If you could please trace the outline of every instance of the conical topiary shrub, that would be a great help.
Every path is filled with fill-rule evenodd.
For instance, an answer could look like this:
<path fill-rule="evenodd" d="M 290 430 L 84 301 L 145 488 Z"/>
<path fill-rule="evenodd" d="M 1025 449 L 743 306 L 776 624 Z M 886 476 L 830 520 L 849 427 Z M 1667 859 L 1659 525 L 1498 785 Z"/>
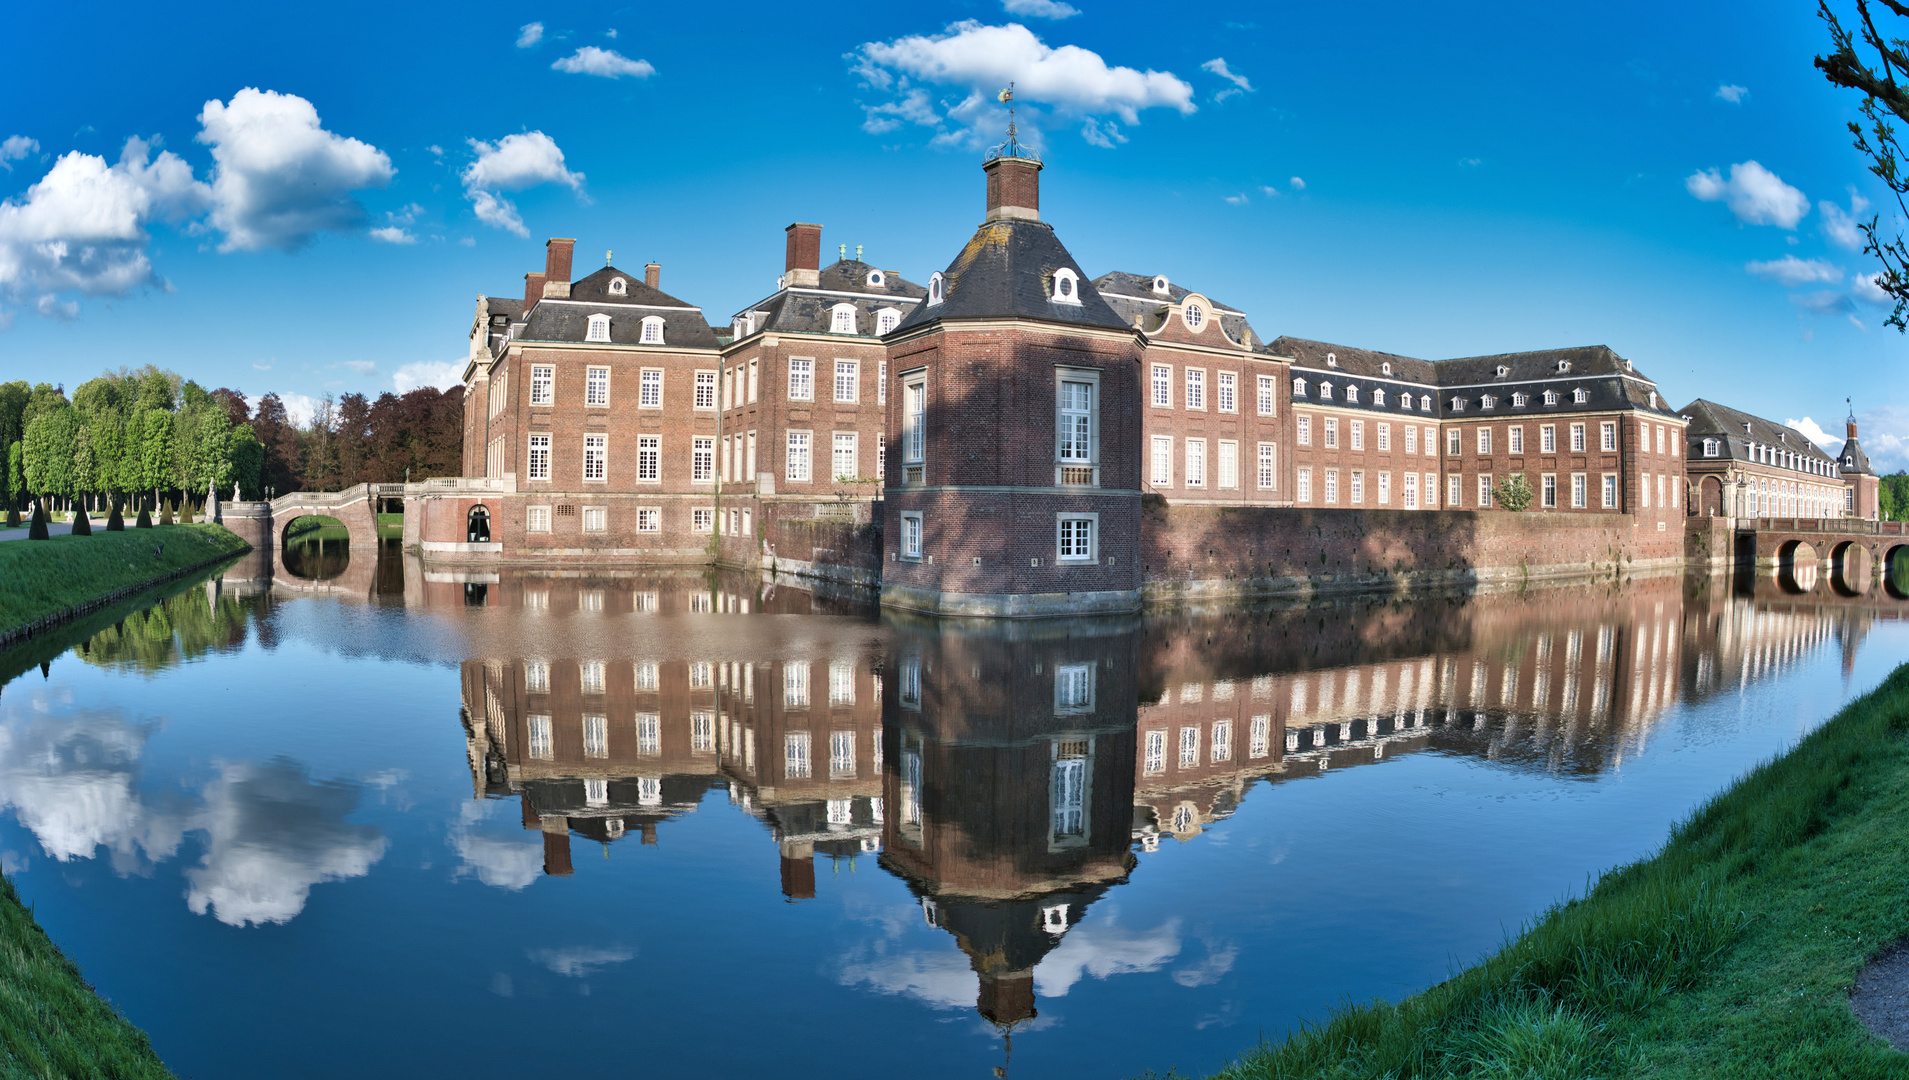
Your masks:
<path fill-rule="evenodd" d="M 29 531 L 29 540 L 44 540 L 49 538 L 48 523 L 48 517 L 43 500 L 36 501 L 33 516 Z"/>
<path fill-rule="evenodd" d="M 195 521 L 194 509 L 189 499 L 182 499 L 180 506 L 179 522 L 183 524 L 191 524 Z"/>
<path fill-rule="evenodd" d="M 149 529 L 153 527 L 153 522 L 149 511 L 142 496 L 139 502 L 140 507 L 135 524 L 135 528 L 144 529 Z"/>
<path fill-rule="evenodd" d="M 6 521 L 5 527 L 10 528 L 18 528 L 22 524 L 18 508 L 10 505 L 7 510 Z"/>
<path fill-rule="evenodd" d="M 88 536 L 93 535 L 90 520 L 83 506 L 76 508 L 72 521 L 71 535 L 80 536 Z"/>
<path fill-rule="evenodd" d="M 105 527 L 107 531 L 123 531 L 125 527 L 120 501 L 116 500 L 111 503 L 111 511 Z"/>
<path fill-rule="evenodd" d="M 161 500 L 161 513 L 159 524 L 168 526 L 174 524 L 174 517 L 172 504 L 169 501 Z"/>

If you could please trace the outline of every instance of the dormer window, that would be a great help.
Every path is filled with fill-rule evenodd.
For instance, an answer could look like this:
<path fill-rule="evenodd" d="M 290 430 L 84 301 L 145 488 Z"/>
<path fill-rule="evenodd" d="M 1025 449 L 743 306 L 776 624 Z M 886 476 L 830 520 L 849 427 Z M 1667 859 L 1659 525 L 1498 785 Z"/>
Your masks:
<path fill-rule="evenodd" d="M 883 308 L 876 313 L 877 335 L 884 335 L 895 329 L 901 318 L 901 313 L 895 308 Z"/>
<path fill-rule="evenodd" d="M 1528 396 L 1522 392 L 1515 392 L 1512 396 L 1512 403 L 1514 407 L 1522 408 L 1528 403 Z"/>
<path fill-rule="evenodd" d="M 831 316 L 830 333 L 851 334 L 856 333 L 856 310 L 852 304 L 841 303 L 834 305 L 831 309 Z"/>
<path fill-rule="evenodd" d="M 1308 397 L 1307 382 L 1304 378 L 1296 377 L 1293 380 L 1293 396 L 1299 398 Z"/>
<path fill-rule="evenodd" d="M 1336 354 L 1329 352 L 1326 357 L 1326 362 L 1329 367 L 1336 368 L 1337 365 Z"/>
<path fill-rule="evenodd" d="M 1345 395 L 1345 400 L 1350 403 L 1358 403 L 1360 390 L 1356 385 L 1351 385 L 1346 388 Z"/>
<path fill-rule="evenodd" d="M 1556 369 L 1559 374 L 1568 373 L 1571 369 L 1571 362 L 1567 360 L 1558 360 Z"/>
<path fill-rule="evenodd" d="M 1072 269 L 1063 267 L 1056 270 L 1053 275 L 1051 301 L 1058 304 L 1081 305 L 1078 276 Z"/>
<path fill-rule="evenodd" d="M 1204 326 L 1206 315 L 1202 307 L 1197 304 L 1187 304 L 1183 311 L 1183 320 L 1188 329 L 1198 333 Z"/>
<path fill-rule="evenodd" d="M 1587 404 L 1590 396 L 1588 390 L 1581 388 L 1573 389 L 1573 400 L 1575 404 Z M 1653 400 L 1653 406 L 1656 404 Z"/>
<path fill-rule="evenodd" d="M 1483 395 L 1481 401 L 1481 407 L 1485 409 L 1491 409 L 1495 407 L 1496 403 L 1496 399 L 1494 395 Z"/>
<path fill-rule="evenodd" d="M 1703 453 L 1705 457 L 1710 458 L 1717 457 L 1719 449 L 1718 442 L 1715 438 L 1707 438 L 1703 440 Z"/>
<path fill-rule="evenodd" d="M 1381 369 L 1383 376 L 1390 376 L 1392 373 L 1392 367 L 1389 362 L 1382 362 Z"/>
<path fill-rule="evenodd" d="M 1163 276 L 1157 276 L 1152 283 L 1152 290 L 1157 295 L 1166 296 L 1170 295 L 1170 287 L 1168 279 Z"/>
<path fill-rule="evenodd" d="M 930 278 L 928 285 L 928 294 L 927 303 L 931 306 L 940 304 L 943 300 L 944 286 L 944 279 L 942 273 L 936 271 Z"/>
<path fill-rule="evenodd" d="M 1546 390 L 1543 394 L 1543 404 L 1547 406 L 1554 406 L 1558 404 L 1559 396 L 1554 390 Z"/>
<path fill-rule="evenodd" d="M 1331 383 L 1322 381 L 1320 384 L 1320 398 L 1323 400 L 1331 400 L 1333 387 Z"/>
<path fill-rule="evenodd" d="M 1503 378 L 1509 376 L 1510 370 L 1507 365 L 1499 365 L 1496 369 L 1496 377 Z"/>
<path fill-rule="evenodd" d="M 1625 371 L 1628 373 L 1634 373 L 1635 369 L 1634 363 L 1627 359 L 1624 363 Z"/>
<path fill-rule="evenodd" d="M 1650 407 L 1654 409 L 1659 407 L 1657 391 L 1651 391 L 1649 397 Z"/>
<path fill-rule="evenodd" d="M 610 318 L 606 315 L 599 314 L 589 316 L 585 340 L 591 342 L 610 342 Z"/>
<path fill-rule="evenodd" d="M 1459 397 L 1453 397 L 1451 404 L 1452 412 L 1463 412 L 1466 399 Z"/>
<path fill-rule="evenodd" d="M 657 316 L 643 317 L 640 338 L 640 344 L 664 344 L 664 318 Z"/>
<path fill-rule="evenodd" d="M 612 278 L 608 284 L 607 291 L 609 295 L 616 296 L 625 296 L 627 293 L 627 280 L 621 277 Z"/>
<path fill-rule="evenodd" d="M 1378 407 L 1383 407 L 1385 404 L 1385 391 L 1382 389 L 1374 389 L 1373 394 L 1373 404 Z"/>
<path fill-rule="evenodd" d="M 877 288 L 885 287 L 886 280 L 884 272 L 880 270 L 871 270 L 866 277 L 866 282 L 867 286 Z"/>
<path fill-rule="evenodd" d="M 1432 411 L 1432 398 L 1429 394 L 1421 395 L 1420 402 L 1420 411 L 1428 413 Z"/>

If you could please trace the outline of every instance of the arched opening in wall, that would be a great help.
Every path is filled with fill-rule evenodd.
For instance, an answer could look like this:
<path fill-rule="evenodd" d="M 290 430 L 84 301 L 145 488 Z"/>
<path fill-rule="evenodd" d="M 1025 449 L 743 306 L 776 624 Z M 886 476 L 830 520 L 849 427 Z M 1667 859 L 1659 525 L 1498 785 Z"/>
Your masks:
<path fill-rule="evenodd" d="M 342 575 L 350 563 L 349 531 L 340 520 L 325 515 L 303 514 L 286 521 L 280 537 L 280 565 L 289 576 L 313 581 L 328 580 Z"/>
<path fill-rule="evenodd" d="M 490 543 L 490 532 L 489 513 L 486 507 L 481 504 L 472 507 L 467 516 L 467 543 Z"/>
<path fill-rule="evenodd" d="M 1909 545 L 1898 545 L 1889 549 L 1884 555 L 1882 576 L 1885 589 L 1889 596 L 1899 599 L 1909 599 Z"/>
<path fill-rule="evenodd" d="M 1871 574 L 1871 557 L 1868 550 L 1855 541 L 1844 541 L 1833 549 L 1830 555 L 1830 582 L 1835 591 L 1844 596 L 1860 596 L 1867 590 Z"/>
<path fill-rule="evenodd" d="M 1710 476 L 1703 479 L 1700 486 L 1700 501 L 1702 516 L 1720 516 L 1722 512 L 1722 485 L 1718 477 Z"/>
<path fill-rule="evenodd" d="M 1779 550 L 1777 561 L 1776 578 L 1778 585 L 1786 591 L 1798 594 L 1810 592 L 1814 589 L 1818 574 L 1818 560 L 1814 548 L 1801 540 L 1791 540 L 1784 543 Z"/>

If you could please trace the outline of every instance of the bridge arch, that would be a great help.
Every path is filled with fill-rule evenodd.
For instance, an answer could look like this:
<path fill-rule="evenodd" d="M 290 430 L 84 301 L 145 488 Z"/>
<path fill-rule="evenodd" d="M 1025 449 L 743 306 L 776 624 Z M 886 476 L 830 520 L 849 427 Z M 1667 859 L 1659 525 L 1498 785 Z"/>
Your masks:
<path fill-rule="evenodd" d="M 1846 540 L 1831 549 L 1829 561 L 1831 587 L 1838 593 L 1845 596 L 1858 596 L 1867 592 L 1873 569 L 1869 550 L 1856 540 Z"/>
<path fill-rule="evenodd" d="M 1777 583 L 1786 591 L 1799 594 L 1811 592 L 1815 587 L 1818 574 L 1818 561 L 1815 549 L 1808 543 L 1799 539 L 1791 539 L 1784 542 L 1778 550 L 1776 573 Z"/>
<path fill-rule="evenodd" d="M 1882 560 L 1881 573 L 1884 588 L 1887 594 L 1897 599 L 1909 599 L 1909 544 L 1899 544 L 1889 548 L 1885 553 Z"/>

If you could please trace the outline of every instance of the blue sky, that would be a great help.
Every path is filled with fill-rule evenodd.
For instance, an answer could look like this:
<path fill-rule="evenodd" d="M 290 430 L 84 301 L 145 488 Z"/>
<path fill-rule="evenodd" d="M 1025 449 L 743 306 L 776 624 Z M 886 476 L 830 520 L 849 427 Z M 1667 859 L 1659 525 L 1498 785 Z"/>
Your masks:
<path fill-rule="evenodd" d="M 1043 213 L 1087 269 L 1162 273 L 1247 311 L 1263 335 L 1292 334 L 1431 358 L 1601 342 L 1635 360 L 1678 402 L 1704 395 L 1780 420 L 1810 419 L 1840 438 L 1844 397 L 1854 398 L 1870 453 L 1892 468 L 1909 464 L 1909 346 L 1865 295 L 1866 258 L 1847 248 L 1852 199 L 1885 203 L 1842 128 L 1858 105 L 1809 66 L 1827 40 L 1809 4 L 1128 5 L 1096 0 L 976 0 L 949 5 L 335 5 L 295 11 L 246 6 L 38 5 L 16 15 L 0 86 L 0 352 L 0 376 L 77 382 L 103 368 L 153 361 L 210 384 L 307 397 L 441 380 L 460 356 L 476 293 L 516 295 L 550 235 L 577 237 L 579 277 L 611 248 L 623 267 L 661 261 L 664 286 L 720 322 L 773 287 L 788 221 L 822 221 L 825 250 L 864 244 L 869 260 L 919 282 L 947 263 L 981 217 L 980 147 L 1000 137 L 993 88 L 1016 80 L 1026 129 L 1045 154 Z"/>

